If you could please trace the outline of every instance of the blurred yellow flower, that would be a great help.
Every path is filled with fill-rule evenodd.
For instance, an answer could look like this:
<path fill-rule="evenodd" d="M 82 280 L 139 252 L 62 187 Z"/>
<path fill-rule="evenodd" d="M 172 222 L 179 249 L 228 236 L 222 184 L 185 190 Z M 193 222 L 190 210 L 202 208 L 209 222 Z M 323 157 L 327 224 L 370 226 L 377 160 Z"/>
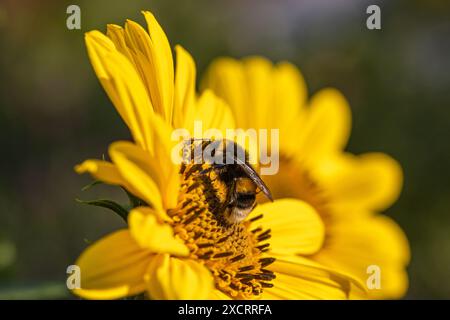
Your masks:
<path fill-rule="evenodd" d="M 100 160 L 87 160 L 75 168 L 78 173 L 88 172 L 97 179 L 110 184 L 121 186 L 148 205 L 132 209 L 128 216 L 128 227 L 106 236 L 87 248 L 75 263 L 81 268 L 81 288 L 74 291 L 78 296 L 95 299 L 112 299 L 144 293 L 154 299 L 248 299 L 253 298 L 282 299 L 343 299 L 349 296 L 351 289 L 361 285 L 352 278 L 299 255 L 312 255 L 321 248 L 324 236 L 324 225 L 312 206 L 297 199 L 284 199 L 258 206 L 244 221 L 233 225 L 221 225 L 212 212 L 213 196 L 220 198 L 217 174 L 211 170 L 208 182 L 201 173 L 208 165 L 187 164 L 184 168 L 171 160 L 171 152 L 175 143 L 170 139 L 173 128 L 184 127 L 190 129 L 194 118 L 204 121 L 206 127 L 223 129 L 234 128 L 234 120 L 226 104 L 207 91 L 198 99 L 195 94 L 195 68 L 191 58 L 181 47 L 177 47 L 177 68 L 174 80 L 172 54 L 166 37 L 152 14 L 144 12 L 149 28 L 148 33 L 130 20 L 124 28 L 108 25 L 108 37 L 95 30 L 86 34 L 86 41 L 90 58 L 97 75 L 116 108 L 130 129 L 136 143 L 122 141 L 113 143 L 108 150 L 112 162 Z"/>
<path fill-rule="evenodd" d="M 368 268 L 374 265 L 381 269 L 381 287 L 367 291 L 370 298 L 398 298 L 404 296 L 408 285 L 407 274 L 405 270 L 410 258 L 408 241 L 400 228 L 389 218 L 375 213 L 387 208 L 398 198 L 402 184 L 402 172 L 398 162 L 383 153 L 371 153 L 355 156 L 343 151 L 350 133 L 351 118 L 349 105 L 341 93 L 334 89 L 322 89 L 308 101 L 305 81 L 296 67 L 286 62 L 275 65 L 263 58 L 253 57 L 240 61 L 229 58 L 221 58 L 212 63 L 204 79 L 204 86 L 212 90 L 229 104 L 233 111 L 237 128 L 280 128 L 280 169 L 277 175 L 263 177 L 276 198 L 292 197 L 308 202 L 321 217 L 325 226 L 325 239 L 322 249 L 309 257 L 320 263 L 356 277 L 364 284 L 369 277 Z M 352 298 L 365 298 L 368 294 L 364 292 L 352 292 Z"/>

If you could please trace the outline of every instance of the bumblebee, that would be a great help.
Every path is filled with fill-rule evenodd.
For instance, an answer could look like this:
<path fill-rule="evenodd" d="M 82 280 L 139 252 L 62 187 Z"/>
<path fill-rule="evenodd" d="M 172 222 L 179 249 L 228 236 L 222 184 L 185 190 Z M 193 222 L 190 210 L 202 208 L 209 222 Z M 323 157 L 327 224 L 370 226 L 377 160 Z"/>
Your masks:
<path fill-rule="evenodd" d="M 256 205 L 256 196 L 258 192 L 262 192 L 269 200 L 273 201 L 271 193 L 269 189 L 255 170 L 249 163 L 248 154 L 243 148 L 233 141 L 229 140 L 215 140 L 201 139 L 199 146 L 203 151 L 209 147 L 212 151 L 211 154 L 215 159 L 220 158 L 224 160 L 219 163 L 213 163 L 203 158 L 204 163 L 209 163 L 208 167 L 198 172 L 199 175 L 207 175 L 213 170 L 217 178 L 226 189 L 225 195 L 214 206 L 213 210 L 218 220 L 223 222 L 228 225 L 236 224 L 244 220 Z M 191 143 L 196 143 L 192 138 Z"/>

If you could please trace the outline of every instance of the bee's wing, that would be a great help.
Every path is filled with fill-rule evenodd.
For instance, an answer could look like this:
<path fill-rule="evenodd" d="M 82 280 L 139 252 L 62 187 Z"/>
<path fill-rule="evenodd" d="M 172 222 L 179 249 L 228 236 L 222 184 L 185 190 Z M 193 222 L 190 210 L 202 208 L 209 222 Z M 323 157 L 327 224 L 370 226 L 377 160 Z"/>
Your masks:
<path fill-rule="evenodd" d="M 252 166 L 247 163 L 236 157 L 235 159 L 237 164 L 240 166 L 251 179 L 251 180 L 255 182 L 258 187 L 266 196 L 269 200 L 273 201 L 273 198 L 271 193 L 269 189 L 264 182 L 253 168 Z"/>

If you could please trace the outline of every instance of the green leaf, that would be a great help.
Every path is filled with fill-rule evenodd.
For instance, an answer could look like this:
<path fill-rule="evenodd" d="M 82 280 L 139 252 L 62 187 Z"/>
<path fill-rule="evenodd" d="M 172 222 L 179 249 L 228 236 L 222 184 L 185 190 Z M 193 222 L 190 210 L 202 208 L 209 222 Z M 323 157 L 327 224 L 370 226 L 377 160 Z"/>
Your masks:
<path fill-rule="evenodd" d="M 141 206 L 148 206 L 148 204 L 146 202 L 139 198 L 134 195 L 126 190 L 124 187 L 121 187 L 126 193 L 129 199 L 130 203 L 130 208 L 132 209 Z"/>
<path fill-rule="evenodd" d="M 86 191 L 91 188 L 99 184 L 101 184 L 105 183 L 99 180 L 96 180 L 91 183 L 85 186 L 80 190 L 85 191 Z"/>
<path fill-rule="evenodd" d="M 31 284 L 26 286 L 22 285 L 12 287 L 12 286 L 3 287 L 2 285 L 0 288 L 0 300 L 25 300 L 48 299 L 65 299 L 70 298 L 69 291 L 64 283 L 58 282 L 47 282 L 49 283 Z"/>
<path fill-rule="evenodd" d="M 128 214 L 129 212 L 123 206 L 111 200 L 104 199 L 90 200 L 84 200 L 76 199 L 77 202 L 84 204 L 101 207 L 109 209 L 113 211 L 123 218 L 124 219 L 126 223 L 127 221 Z"/>

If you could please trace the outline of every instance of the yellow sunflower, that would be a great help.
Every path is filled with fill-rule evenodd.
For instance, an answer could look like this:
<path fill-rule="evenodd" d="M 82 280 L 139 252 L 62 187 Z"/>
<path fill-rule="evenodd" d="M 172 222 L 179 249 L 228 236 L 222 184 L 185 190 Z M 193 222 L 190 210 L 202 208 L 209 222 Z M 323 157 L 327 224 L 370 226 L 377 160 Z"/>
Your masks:
<path fill-rule="evenodd" d="M 322 245 L 324 230 L 322 222 L 311 206 L 301 201 L 293 199 L 284 199 L 258 206 L 244 222 L 230 226 L 222 225 L 212 212 L 214 191 L 220 189 L 214 171 L 209 174 L 209 184 L 204 181 L 204 175 L 198 174 L 205 167 L 186 166 L 183 170 L 171 161 L 170 152 L 173 145 L 169 140 L 171 130 L 161 119 L 152 121 L 153 146 L 146 151 L 130 142 L 117 142 L 110 145 L 109 152 L 112 163 L 89 159 L 76 168 L 78 172 L 90 172 L 96 179 L 112 184 L 123 186 L 130 192 L 144 201 L 149 206 L 133 208 L 128 215 L 128 227 L 106 236 L 86 249 L 76 262 L 81 270 L 81 289 L 73 291 L 78 295 L 87 298 L 118 298 L 148 292 L 149 297 L 156 299 L 254 298 L 258 297 L 291 299 L 314 298 L 343 299 L 348 295 L 351 279 L 297 255 L 317 252 Z"/>
<path fill-rule="evenodd" d="M 405 235 L 393 220 L 377 213 L 389 207 L 398 197 L 402 184 L 402 173 L 400 165 L 393 158 L 381 153 L 371 153 L 355 156 L 344 151 L 350 132 L 351 118 L 349 104 L 339 91 L 329 88 L 320 90 L 308 101 L 305 81 L 296 67 L 286 61 L 275 65 L 262 57 L 250 57 L 241 61 L 229 58 L 220 58 L 212 63 L 203 81 L 205 87 L 211 89 L 228 103 L 232 109 L 237 127 L 276 129 L 280 130 L 279 152 L 280 162 L 278 174 L 263 177 L 276 198 L 289 197 L 307 201 L 321 217 L 325 226 L 325 237 L 323 247 L 309 258 L 325 265 L 355 276 L 364 283 L 370 278 L 372 265 L 379 270 L 381 285 L 368 288 L 368 293 L 357 292 L 351 295 L 356 298 L 394 298 L 402 297 L 407 290 L 408 280 L 405 269 L 410 259 L 409 246 Z"/>
<path fill-rule="evenodd" d="M 231 225 L 223 224 L 218 220 L 214 209 L 226 196 L 227 189 L 214 170 L 202 174 L 209 164 L 178 164 L 172 161 L 172 151 L 176 143 L 170 139 L 174 128 L 191 128 L 193 119 L 201 119 L 207 128 L 234 128 L 234 121 L 226 104 L 207 91 L 198 99 L 195 94 L 195 69 L 192 59 L 181 47 L 177 47 L 177 69 L 174 77 L 170 46 L 161 28 L 150 13 L 144 12 L 149 28 L 148 33 L 133 21 L 127 21 L 125 28 L 110 25 L 106 36 L 97 31 L 87 33 L 86 39 L 89 55 L 95 71 L 107 93 L 132 133 L 135 143 L 123 141 L 113 143 L 108 149 L 111 162 L 102 160 L 87 160 L 75 168 L 78 173 L 91 173 L 94 178 L 109 184 L 121 186 L 140 200 L 141 206 L 134 207 L 127 215 L 127 227 L 104 237 L 87 248 L 76 261 L 81 270 L 81 288 L 73 291 L 80 297 L 96 299 L 113 299 L 145 293 L 152 299 L 247 299 L 256 298 L 279 299 L 343 299 L 349 296 L 350 289 L 361 285 L 354 279 L 302 256 L 316 253 L 321 247 L 325 233 L 322 221 L 311 205 L 297 199 L 284 199 L 258 206 L 244 221 Z"/>

